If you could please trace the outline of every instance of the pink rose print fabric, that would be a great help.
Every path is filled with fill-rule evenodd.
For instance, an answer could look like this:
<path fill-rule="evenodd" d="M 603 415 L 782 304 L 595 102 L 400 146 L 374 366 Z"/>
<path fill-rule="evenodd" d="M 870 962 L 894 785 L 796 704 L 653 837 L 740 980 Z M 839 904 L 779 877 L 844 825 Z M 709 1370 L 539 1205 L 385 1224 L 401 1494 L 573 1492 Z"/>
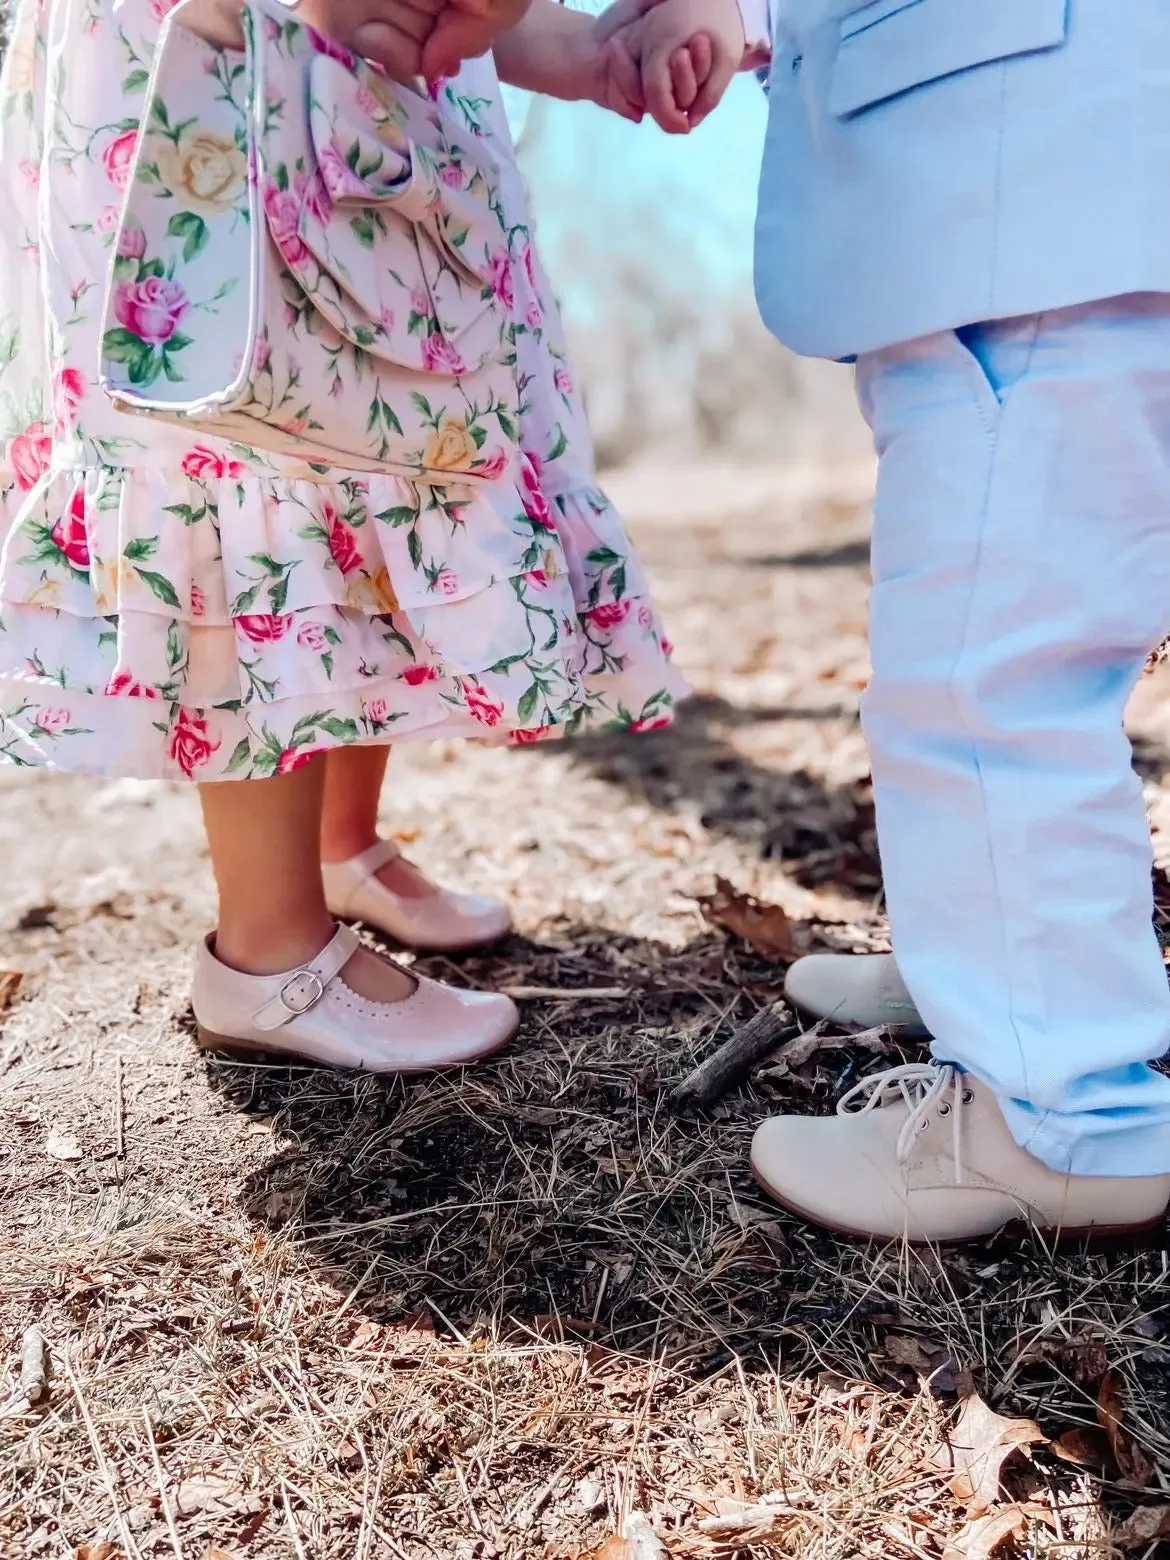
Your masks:
<path fill-rule="evenodd" d="M 492 482 L 469 492 L 309 466 L 119 415 L 96 385 L 105 279 L 119 259 L 114 314 L 161 372 L 182 375 L 183 345 L 215 319 L 149 263 L 144 234 L 125 228 L 113 252 L 154 46 L 172 0 L 93 0 L 84 29 L 67 26 L 62 0 L 19 0 L 0 82 L 0 171 L 7 212 L 0 247 L 0 759 L 106 775 L 203 781 L 285 774 L 337 745 L 458 736 L 529 743 L 586 729 L 644 731 L 668 723 L 685 686 L 673 668 L 638 557 L 595 477 L 593 456 L 558 311 L 541 265 L 490 58 L 471 62 L 434 96 L 458 128 L 486 138 L 499 165 L 509 242 L 492 262 L 490 285 L 516 325 L 522 462 L 486 472 Z M 237 171 L 231 152 L 179 130 L 165 176 L 188 199 L 190 235 Z M 434 428 L 437 450 L 454 461 L 458 428 Z M 450 345 L 437 335 L 428 349 L 447 368 Z"/>

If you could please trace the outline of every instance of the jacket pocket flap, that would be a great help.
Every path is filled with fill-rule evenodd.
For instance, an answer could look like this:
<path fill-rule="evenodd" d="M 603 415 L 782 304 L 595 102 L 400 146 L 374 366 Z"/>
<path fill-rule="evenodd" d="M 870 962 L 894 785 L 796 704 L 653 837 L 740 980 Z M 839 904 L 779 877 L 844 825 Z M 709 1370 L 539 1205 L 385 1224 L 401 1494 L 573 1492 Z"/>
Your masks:
<path fill-rule="evenodd" d="M 830 111 L 843 118 L 923 84 L 985 63 L 1060 46 L 1067 37 L 1069 0 L 911 0 L 875 0 L 843 19 L 830 96 Z"/>

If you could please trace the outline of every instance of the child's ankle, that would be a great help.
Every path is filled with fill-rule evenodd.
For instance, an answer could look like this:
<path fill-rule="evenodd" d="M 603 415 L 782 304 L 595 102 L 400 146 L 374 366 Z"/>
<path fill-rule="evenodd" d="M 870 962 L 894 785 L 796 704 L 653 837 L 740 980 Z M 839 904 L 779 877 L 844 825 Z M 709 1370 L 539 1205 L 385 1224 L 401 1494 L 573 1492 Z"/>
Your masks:
<path fill-rule="evenodd" d="M 329 916 L 307 918 L 303 921 L 277 921 L 260 925 L 223 915 L 215 936 L 214 953 L 219 961 L 240 973 L 259 976 L 274 975 L 299 968 L 316 958 L 334 935 L 336 925 Z"/>

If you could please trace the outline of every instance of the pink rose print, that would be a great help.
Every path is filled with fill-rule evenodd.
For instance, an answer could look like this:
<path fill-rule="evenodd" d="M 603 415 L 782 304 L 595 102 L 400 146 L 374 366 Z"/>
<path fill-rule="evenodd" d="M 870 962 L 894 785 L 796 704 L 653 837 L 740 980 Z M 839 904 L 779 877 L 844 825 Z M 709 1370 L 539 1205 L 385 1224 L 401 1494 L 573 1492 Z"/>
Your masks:
<path fill-rule="evenodd" d="M 7 457 L 20 487 L 26 491 L 31 489 L 48 469 L 51 456 L 52 440 L 43 422 L 36 422 L 12 439 L 8 447 Z"/>
<path fill-rule="evenodd" d="M 502 718 L 504 709 L 502 702 L 493 699 L 489 692 L 477 679 L 469 677 L 461 680 L 463 693 L 466 706 L 473 719 L 487 727 L 496 727 Z"/>
<path fill-rule="evenodd" d="M 509 741 L 516 745 L 527 745 L 551 739 L 555 734 L 555 727 L 542 727 L 515 731 L 510 734 Z"/>
<path fill-rule="evenodd" d="M 441 593 L 449 597 L 455 595 L 458 589 L 458 583 L 456 575 L 448 567 L 444 566 L 438 572 L 435 578 L 435 585 Z"/>
<path fill-rule="evenodd" d="M 327 530 L 329 551 L 333 561 L 344 576 L 362 567 L 363 560 L 354 532 L 336 513 L 331 506 L 326 505 L 323 516 Z"/>
<path fill-rule="evenodd" d="M 658 715 L 634 720 L 629 724 L 628 731 L 632 733 L 643 733 L 666 728 L 672 725 L 672 718 L 668 715 Z"/>
<path fill-rule="evenodd" d="M 563 396 L 570 396 L 574 389 L 574 382 L 571 376 L 565 368 L 559 366 L 554 373 L 554 380 L 557 391 Z"/>
<path fill-rule="evenodd" d="M 206 598 L 200 587 L 196 584 L 192 583 L 190 590 L 191 611 L 193 619 L 203 619 L 206 614 Z"/>
<path fill-rule="evenodd" d="M 417 291 L 411 294 L 411 310 L 415 315 L 427 316 L 431 315 L 431 302 L 429 297 L 421 291 Z"/>
<path fill-rule="evenodd" d="M 543 569 L 531 570 L 524 576 L 527 581 L 535 587 L 539 589 L 547 588 L 548 582 L 548 578 L 546 573 Z"/>
<path fill-rule="evenodd" d="M 340 44 L 311 28 L 306 28 L 310 41 L 315 51 L 339 62 L 352 72 L 356 69 L 356 60 L 354 55 Z"/>
<path fill-rule="evenodd" d="M 365 711 L 368 720 L 375 725 L 383 724 L 386 720 L 389 713 L 388 705 L 386 699 L 373 699 L 366 704 Z"/>
<path fill-rule="evenodd" d="M 180 708 L 170 745 L 170 755 L 186 778 L 191 779 L 197 770 L 205 766 L 221 744 L 211 739 L 206 720 L 190 709 Z"/>
<path fill-rule="evenodd" d="M 437 77 L 427 83 L 427 92 L 432 102 L 438 102 L 444 91 L 449 78 L 441 77 Z"/>
<path fill-rule="evenodd" d="M 119 190 L 124 190 L 127 185 L 136 147 L 138 133 L 136 129 L 130 129 L 117 136 L 107 147 L 103 155 L 103 161 L 108 179 L 113 186 Z"/>
<path fill-rule="evenodd" d="M 299 646 L 318 654 L 326 649 L 327 641 L 323 627 L 317 622 L 307 622 L 301 626 L 297 634 L 297 642 Z"/>
<path fill-rule="evenodd" d="M 48 735 L 57 735 L 68 727 L 71 721 L 71 713 L 69 709 L 61 707 L 42 707 L 33 720 L 38 729 Z"/>
<path fill-rule="evenodd" d="M 68 428 L 75 422 L 78 408 L 85 394 L 86 382 L 81 372 L 75 368 L 66 368 L 58 371 L 55 378 L 53 396 L 54 414 L 57 425 L 62 428 Z"/>
<path fill-rule="evenodd" d="M 125 282 L 118 285 L 114 294 L 114 312 L 120 324 L 149 345 L 161 345 L 172 338 L 190 307 L 185 291 L 178 282 L 150 276 L 136 283 Z"/>
<path fill-rule="evenodd" d="M 661 635 L 659 641 L 661 652 L 666 656 L 672 656 L 674 648 L 673 644 L 665 635 Z"/>
<path fill-rule="evenodd" d="M 430 681 L 437 681 L 439 675 L 437 670 L 434 666 L 420 663 L 415 663 L 403 669 L 401 675 L 403 680 L 410 686 L 418 686 Z"/>
<path fill-rule="evenodd" d="M 292 614 L 277 615 L 269 614 L 244 614 L 235 619 L 236 627 L 252 642 L 257 644 L 272 643 L 281 640 L 292 627 L 293 619 Z"/>
<path fill-rule="evenodd" d="M 618 626 L 628 617 L 630 610 L 630 601 L 623 600 L 600 605 L 588 611 L 587 617 L 594 626 L 603 630 Z"/>
<path fill-rule="evenodd" d="M 533 302 L 529 304 L 526 315 L 526 321 L 529 327 L 534 330 L 539 329 L 543 323 L 543 314 L 539 304 Z"/>
<path fill-rule="evenodd" d="M 149 0 L 149 8 L 155 20 L 161 23 L 177 2 L 177 0 Z"/>
<path fill-rule="evenodd" d="M 315 748 L 285 749 L 281 754 L 276 765 L 276 774 L 288 774 L 303 767 L 320 754 L 327 750 L 322 747 Z"/>
<path fill-rule="evenodd" d="M 270 232 L 274 242 L 288 263 L 294 267 L 301 265 L 309 258 L 309 252 L 298 232 L 300 216 L 298 199 L 292 190 L 282 190 L 270 179 L 265 185 L 263 196 L 265 211 Z"/>
<path fill-rule="evenodd" d="M 537 463 L 530 455 L 520 466 L 520 489 L 525 514 L 529 520 L 547 531 L 556 531 L 548 502 L 541 488 Z"/>
<path fill-rule="evenodd" d="M 40 180 L 40 168 L 38 164 L 29 159 L 22 159 L 19 164 L 19 170 L 22 176 L 33 189 L 39 188 Z"/>
<path fill-rule="evenodd" d="M 442 172 L 442 182 L 446 187 L 454 189 L 463 189 L 465 181 L 464 172 L 458 163 L 453 161 L 446 164 Z"/>
<path fill-rule="evenodd" d="M 333 201 L 326 181 L 320 172 L 315 172 L 305 185 L 304 196 L 305 206 L 313 220 L 322 225 L 327 225 L 333 215 Z"/>
<path fill-rule="evenodd" d="M 99 214 L 95 222 L 95 227 L 98 232 L 104 234 L 112 233 L 117 229 L 119 220 L 119 209 L 113 205 L 105 205 Z"/>
<path fill-rule="evenodd" d="M 638 608 L 637 618 L 639 626 L 645 630 L 649 631 L 653 626 L 653 615 L 648 605 L 644 603 Z"/>
<path fill-rule="evenodd" d="M 523 255 L 523 262 L 527 278 L 530 284 L 536 289 L 537 283 L 535 271 L 534 253 L 531 245 L 526 245 Z"/>
<path fill-rule="evenodd" d="M 429 372 L 460 376 L 466 372 L 465 365 L 457 350 L 440 334 L 434 333 L 421 342 L 421 352 L 424 368 Z"/>
<path fill-rule="evenodd" d="M 327 199 L 338 201 L 351 197 L 369 197 L 369 186 L 349 164 L 340 148 L 332 141 L 319 148 L 318 154 L 321 174 Z"/>
<path fill-rule="evenodd" d="M 181 463 L 182 472 L 190 478 L 197 480 L 211 478 L 238 480 L 244 476 L 245 468 L 241 463 L 227 458 L 204 446 L 194 446 L 184 457 Z"/>
<path fill-rule="evenodd" d="M 514 291 L 511 264 L 507 254 L 502 252 L 492 256 L 489 266 L 489 280 L 496 298 L 509 310 L 514 306 Z"/>
<path fill-rule="evenodd" d="M 476 467 L 476 474 L 480 477 L 487 480 L 494 480 L 503 475 L 508 465 L 508 453 L 502 449 L 496 449 L 491 456 Z"/>
<path fill-rule="evenodd" d="M 119 258 L 132 259 L 141 259 L 146 253 L 146 231 L 140 227 L 128 226 L 120 232 L 116 249 Z M 112 207 L 107 209 L 115 212 L 115 223 L 117 219 L 116 209 Z"/>
<path fill-rule="evenodd" d="M 68 514 L 57 521 L 51 529 L 52 542 L 71 566 L 82 572 L 88 571 L 90 564 L 90 555 L 85 513 L 85 495 L 83 487 L 79 487 L 72 498 Z"/>
<path fill-rule="evenodd" d="M 156 689 L 135 680 L 130 672 L 124 669 L 111 677 L 104 690 L 105 695 L 111 697 L 125 697 L 158 699 L 159 695 Z"/>

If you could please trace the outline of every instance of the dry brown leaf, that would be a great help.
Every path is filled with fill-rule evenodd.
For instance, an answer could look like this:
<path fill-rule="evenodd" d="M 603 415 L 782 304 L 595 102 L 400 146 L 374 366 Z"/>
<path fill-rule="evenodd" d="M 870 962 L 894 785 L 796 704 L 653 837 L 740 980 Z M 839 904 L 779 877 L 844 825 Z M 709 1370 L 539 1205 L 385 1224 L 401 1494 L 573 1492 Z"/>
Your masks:
<path fill-rule="evenodd" d="M 780 906 L 759 901 L 752 895 L 739 891 L 728 880 L 718 877 L 714 894 L 699 897 L 698 904 L 707 920 L 741 938 L 766 957 L 790 962 L 798 956 L 788 915 Z"/>
<path fill-rule="evenodd" d="M 76 1560 L 117 1560 L 114 1544 L 107 1539 L 79 1545 L 76 1551 Z"/>
<path fill-rule="evenodd" d="M 215 1475 L 195 1475 L 180 1482 L 174 1492 L 175 1507 L 180 1515 L 188 1515 L 205 1510 L 222 1511 L 235 1509 L 240 1502 L 233 1482 Z"/>
<path fill-rule="evenodd" d="M 1124 1549 L 1143 1549 L 1149 1544 L 1164 1538 L 1170 1538 L 1170 1506 L 1153 1506 L 1138 1508 L 1116 1531 L 1113 1536 L 1115 1543 Z"/>
<path fill-rule="evenodd" d="M 1108 1438 L 1103 1431 L 1094 1427 L 1084 1427 L 1065 1432 L 1053 1443 L 1052 1450 L 1061 1460 L 1082 1468 L 1088 1469 L 1102 1476 L 1109 1470 L 1112 1460 Z"/>
<path fill-rule="evenodd" d="M 1137 1488 L 1145 1489 L 1149 1484 L 1153 1473 L 1153 1464 L 1125 1428 L 1125 1407 L 1118 1378 L 1115 1372 L 1107 1372 L 1101 1383 L 1097 1406 L 1098 1422 L 1108 1438 L 1113 1457 L 1122 1479 Z"/>
<path fill-rule="evenodd" d="M 1010 1419 L 996 1413 L 976 1394 L 963 1400 L 958 1418 L 946 1441 L 931 1457 L 930 1465 L 952 1473 L 948 1486 L 956 1499 L 966 1506 L 968 1518 L 972 1520 L 989 1511 L 999 1498 L 1001 1474 L 1004 1464 L 1026 1446 L 1047 1444 L 1047 1438 L 1034 1420 Z"/>
<path fill-rule="evenodd" d="M 23 972 L 7 970 L 2 970 L 0 974 L 0 1013 L 7 1011 L 14 1001 L 23 981 Z"/>
<path fill-rule="evenodd" d="M 1051 1515 L 1045 1508 L 1035 1505 L 1012 1504 L 969 1522 L 965 1528 L 949 1542 L 943 1556 L 943 1560 L 988 1560 L 1005 1541 L 1024 1532 L 1030 1521 L 1041 1520 L 1051 1522 Z"/>
<path fill-rule="evenodd" d="M 630 1547 L 624 1539 L 616 1535 L 612 1535 L 604 1541 L 600 1547 L 583 1558 L 583 1560 L 630 1560 Z"/>
<path fill-rule="evenodd" d="M 217 1545 L 208 1545 L 204 1551 L 203 1560 L 238 1560 L 237 1556 L 233 1555 L 228 1551 Z"/>

